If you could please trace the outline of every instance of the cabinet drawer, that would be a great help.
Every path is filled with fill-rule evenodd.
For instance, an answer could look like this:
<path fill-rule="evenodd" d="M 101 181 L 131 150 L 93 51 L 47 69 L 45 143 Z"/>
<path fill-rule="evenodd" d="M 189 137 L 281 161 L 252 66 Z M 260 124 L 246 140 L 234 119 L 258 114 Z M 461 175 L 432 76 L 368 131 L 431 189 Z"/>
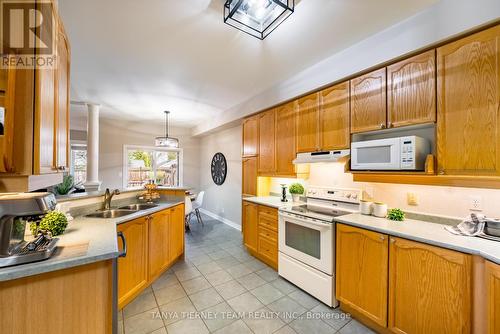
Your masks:
<path fill-rule="evenodd" d="M 278 251 L 277 244 L 263 237 L 259 237 L 259 251 L 260 255 L 268 259 L 274 263 L 277 263 L 278 257 Z"/>
<path fill-rule="evenodd" d="M 263 237 L 270 240 L 271 241 L 275 242 L 277 244 L 278 239 L 278 235 L 277 231 L 274 231 L 264 227 L 265 226 L 259 226 L 259 237 Z"/>
<path fill-rule="evenodd" d="M 278 229 L 278 223 L 277 218 L 275 218 L 264 213 L 260 212 L 259 213 L 259 218 L 258 220 L 259 226 L 275 231 L 279 230 Z"/>
<path fill-rule="evenodd" d="M 277 209 L 265 206 L 259 205 L 259 213 L 263 213 L 263 214 L 267 215 L 276 219 L 278 219 L 278 211 Z"/>

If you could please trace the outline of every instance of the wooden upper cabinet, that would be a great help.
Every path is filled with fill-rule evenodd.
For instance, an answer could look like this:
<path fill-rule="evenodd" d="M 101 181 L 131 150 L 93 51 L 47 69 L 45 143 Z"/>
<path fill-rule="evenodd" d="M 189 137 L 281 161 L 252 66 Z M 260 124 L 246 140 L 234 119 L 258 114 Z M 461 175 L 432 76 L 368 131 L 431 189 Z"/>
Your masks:
<path fill-rule="evenodd" d="M 486 282 L 487 298 L 486 302 L 487 322 L 487 334 L 495 334 L 500 333 L 500 265 L 487 261 L 486 264 Z"/>
<path fill-rule="evenodd" d="M 435 50 L 429 51 L 399 62 L 387 67 L 387 79 L 388 127 L 397 127 L 415 124 L 424 123 L 435 122 L 436 118 L 436 77 Z"/>
<path fill-rule="evenodd" d="M 247 157 L 242 159 L 242 194 L 244 195 L 257 196 L 257 157 Z"/>
<path fill-rule="evenodd" d="M 328 150 L 345 149 L 350 147 L 350 118 L 349 95 L 349 82 L 347 81 L 326 89 L 320 92 L 319 126 L 320 138 L 320 149 L 325 151 Z"/>
<path fill-rule="evenodd" d="M 259 145 L 258 166 L 258 173 L 274 173 L 276 170 L 276 110 L 272 109 L 259 114 L 259 134 L 258 141 Z"/>
<path fill-rule="evenodd" d="M 58 62 L 56 83 L 57 87 L 57 103 L 56 101 L 57 114 L 56 123 L 57 121 L 56 132 L 56 167 L 60 170 L 65 170 L 69 168 L 69 118 L 70 108 L 69 87 L 70 65 L 70 46 L 61 24 L 57 41 L 57 62 Z"/>
<path fill-rule="evenodd" d="M 337 224 L 336 261 L 336 296 L 340 302 L 354 309 L 383 327 L 387 326 L 387 304 L 388 282 L 388 236 L 378 233 L 341 224 Z"/>
<path fill-rule="evenodd" d="M 472 263 L 470 255 L 403 239 L 391 237 L 390 247 L 389 318 L 389 329 L 396 333 L 471 333 L 471 283 Z"/>
<path fill-rule="evenodd" d="M 259 126 L 259 116 L 258 115 L 248 118 L 243 121 L 243 146 L 242 155 L 243 157 L 250 156 L 254 156 L 258 154 L 258 148 Z"/>
<path fill-rule="evenodd" d="M 242 210 L 243 210 L 242 219 L 242 224 L 243 240 L 246 247 L 254 252 L 258 252 L 258 205 L 250 202 L 243 201 Z"/>
<path fill-rule="evenodd" d="M 493 176 L 500 175 L 500 33 L 500 26 L 496 26 L 446 45 L 437 49 L 437 65 L 438 69 L 437 80 L 438 107 L 437 120 L 437 143 L 438 173 L 454 175 L 488 175 Z"/>
<path fill-rule="evenodd" d="M 298 102 L 297 129 L 297 141 L 296 143 L 297 153 L 310 152 L 318 151 L 320 149 L 319 144 L 319 126 L 318 122 L 319 118 L 318 116 L 319 110 L 319 93 L 314 93 L 299 99 Z"/>
<path fill-rule="evenodd" d="M 13 172 L 13 152 L 14 130 L 14 108 L 16 72 L 14 69 L 0 69 L 0 120 L 1 124 L 0 133 L 0 172 Z"/>
<path fill-rule="evenodd" d="M 387 123 L 386 114 L 386 68 L 383 68 L 350 80 L 351 94 L 351 133 L 356 133 L 382 129 L 386 127 Z"/>
<path fill-rule="evenodd" d="M 296 149 L 295 145 L 296 137 L 296 121 L 297 101 L 291 102 L 281 106 L 276 109 L 277 118 L 276 127 L 276 162 L 277 166 L 275 174 L 292 176 L 295 172 L 295 167 L 292 162 L 296 157 Z"/>

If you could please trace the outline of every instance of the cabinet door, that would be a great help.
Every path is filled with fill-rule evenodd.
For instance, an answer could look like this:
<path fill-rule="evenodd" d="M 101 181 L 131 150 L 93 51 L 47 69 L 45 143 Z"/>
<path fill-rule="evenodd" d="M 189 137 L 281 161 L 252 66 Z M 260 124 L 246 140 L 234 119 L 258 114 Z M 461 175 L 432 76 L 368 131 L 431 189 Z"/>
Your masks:
<path fill-rule="evenodd" d="M 249 156 L 253 156 L 258 154 L 258 147 L 259 127 L 258 129 L 259 123 L 259 119 L 257 115 L 252 117 L 248 118 L 243 121 L 243 147 L 242 154 L 244 157 Z"/>
<path fill-rule="evenodd" d="M 184 205 L 178 205 L 171 209 L 170 210 L 170 246 L 171 244 L 170 253 L 170 262 L 174 261 L 180 257 L 184 252 L 184 238 L 185 234 L 184 223 Z"/>
<path fill-rule="evenodd" d="M 297 153 L 310 152 L 319 151 L 319 124 L 318 126 L 319 118 L 319 93 L 315 93 L 301 98 L 298 101 L 297 130 Z"/>
<path fill-rule="evenodd" d="M 345 149 L 350 147 L 350 118 L 349 95 L 349 82 L 345 82 L 326 89 L 320 92 L 320 142 L 321 150 L 325 151 L 328 150 Z"/>
<path fill-rule="evenodd" d="M 388 239 L 386 235 L 337 223 L 336 266 L 336 295 L 338 300 L 361 313 L 383 327 L 387 326 L 388 248 Z"/>
<path fill-rule="evenodd" d="M 242 178 L 243 182 L 242 187 L 242 191 L 243 195 L 248 195 L 257 196 L 257 157 L 250 157 L 248 158 L 243 158 L 242 163 Z"/>
<path fill-rule="evenodd" d="M 56 159 L 55 141 L 56 127 L 56 71 L 53 69 L 38 69 L 35 74 L 36 78 L 35 105 L 34 149 L 34 159 L 33 174 L 44 174 L 57 172 Z"/>
<path fill-rule="evenodd" d="M 388 127 L 398 127 L 408 125 L 432 122 L 436 121 L 436 95 L 435 91 L 436 83 L 435 49 L 402 61 L 392 65 L 387 68 L 387 76 L 388 86 L 387 90 L 388 98 Z"/>
<path fill-rule="evenodd" d="M 153 279 L 161 274 L 163 270 L 167 268 L 170 263 L 170 257 L 169 250 L 171 246 L 170 243 L 170 229 L 171 221 L 170 210 L 165 210 L 151 216 L 149 223 L 149 256 L 148 260 L 149 264 L 149 280 Z"/>
<path fill-rule="evenodd" d="M 470 333 L 471 303 L 471 260 L 470 255 L 403 239 L 391 237 L 390 247 L 389 320 L 389 328 L 396 333 Z"/>
<path fill-rule="evenodd" d="M 383 68 L 350 80 L 351 92 L 351 133 L 356 133 L 382 129 L 386 127 L 387 123 L 386 116 L 386 69 Z"/>
<path fill-rule="evenodd" d="M 438 170 L 439 174 L 462 175 L 500 175 L 500 105 L 500 25 L 438 48 L 437 53 L 438 76 L 437 89 L 438 98 L 437 129 L 437 146 Z"/>
<path fill-rule="evenodd" d="M 295 172 L 295 167 L 292 162 L 296 157 L 295 145 L 296 135 L 296 114 L 297 106 L 296 101 L 280 106 L 276 111 L 277 115 L 276 132 L 277 130 L 276 137 L 277 170 L 276 174 L 281 175 L 293 176 Z"/>
<path fill-rule="evenodd" d="M 15 77 L 16 71 L 13 69 L 0 69 L 0 172 L 13 172 L 13 150 L 14 128 L 14 119 Z"/>
<path fill-rule="evenodd" d="M 140 218 L 117 226 L 117 230 L 123 232 L 127 245 L 127 253 L 126 257 L 118 259 L 118 302 L 120 310 L 127 303 L 133 299 L 147 284 L 148 280 L 148 269 L 147 265 L 148 251 L 148 222 L 149 218 Z M 120 237 L 118 242 L 121 248 L 123 248 Z"/>
<path fill-rule="evenodd" d="M 495 264 L 491 262 L 486 262 L 486 277 L 487 301 L 487 320 L 488 334 L 495 334 L 500 333 L 500 265 Z"/>
<path fill-rule="evenodd" d="M 258 165 L 258 169 L 259 173 L 274 173 L 276 170 L 276 126 L 276 110 L 272 109 L 259 114 L 259 146 Z"/>
<path fill-rule="evenodd" d="M 259 251 L 258 250 L 258 205 L 244 201 L 242 207 L 243 212 L 242 217 L 243 227 L 242 225 L 244 243 L 247 248 L 255 252 Z"/>
<path fill-rule="evenodd" d="M 57 98 L 56 139 L 56 167 L 60 170 L 65 170 L 69 168 L 69 101 L 69 86 L 70 64 L 70 48 L 69 43 L 65 34 L 61 29 L 58 34 L 57 45 L 57 58 L 58 66 L 56 70 L 57 72 Z"/>

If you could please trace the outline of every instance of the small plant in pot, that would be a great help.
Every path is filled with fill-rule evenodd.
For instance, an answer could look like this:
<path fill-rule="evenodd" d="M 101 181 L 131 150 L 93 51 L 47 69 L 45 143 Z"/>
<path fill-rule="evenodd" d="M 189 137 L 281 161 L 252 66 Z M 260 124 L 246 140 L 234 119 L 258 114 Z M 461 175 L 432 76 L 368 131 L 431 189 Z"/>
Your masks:
<path fill-rule="evenodd" d="M 304 194 L 304 187 L 299 183 L 294 183 L 290 185 L 289 190 L 289 191 L 292 196 L 293 202 L 297 202 L 300 200 L 300 196 Z"/>

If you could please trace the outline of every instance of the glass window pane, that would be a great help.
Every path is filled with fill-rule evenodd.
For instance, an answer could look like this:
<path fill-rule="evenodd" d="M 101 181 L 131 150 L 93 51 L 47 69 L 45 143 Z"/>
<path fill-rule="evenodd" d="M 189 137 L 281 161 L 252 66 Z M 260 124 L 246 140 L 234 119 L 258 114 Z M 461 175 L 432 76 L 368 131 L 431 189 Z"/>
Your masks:
<path fill-rule="evenodd" d="M 141 187 L 145 185 L 149 180 L 154 179 L 153 160 L 153 152 L 151 151 L 138 149 L 138 150 L 133 149 L 128 151 L 127 176 L 127 187 Z"/>
<path fill-rule="evenodd" d="M 174 151 L 156 151 L 155 154 L 156 182 L 158 185 L 165 186 L 179 186 L 179 156 L 178 152 Z"/>
<path fill-rule="evenodd" d="M 321 250 L 321 240 L 320 231 L 312 229 L 302 226 L 286 221 L 285 224 L 285 243 L 287 246 L 321 260 L 320 248 Z"/>
<path fill-rule="evenodd" d="M 391 146 L 378 146 L 376 147 L 366 147 L 358 148 L 358 163 L 391 163 Z"/>
<path fill-rule="evenodd" d="M 72 174 L 74 178 L 74 184 L 83 184 L 86 180 L 87 155 L 87 150 L 84 148 L 76 148 L 71 150 L 71 164 Z"/>

